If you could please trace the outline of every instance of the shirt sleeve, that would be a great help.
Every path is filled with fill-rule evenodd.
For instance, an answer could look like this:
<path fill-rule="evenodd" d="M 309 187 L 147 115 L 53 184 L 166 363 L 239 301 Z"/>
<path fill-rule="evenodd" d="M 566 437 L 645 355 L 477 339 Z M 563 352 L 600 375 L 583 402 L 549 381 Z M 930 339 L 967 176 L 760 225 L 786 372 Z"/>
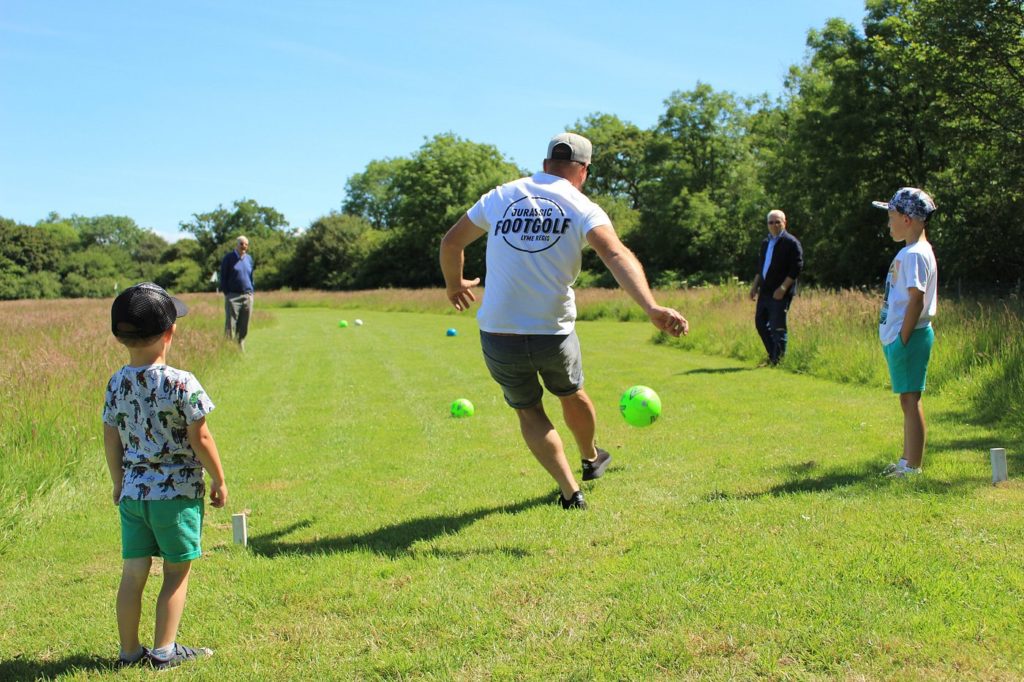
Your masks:
<path fill-rule="evenodd" d="M 230 274 L 230 269 L 228 263 L 229 254 L 226 254 L 222 259 L 220 265 L 220 274 L 219 287 L 222 292 L 227 292 L 227 285 Z"/>
<path fill-rule="evenodd" d="M 105 393 L 104 404 L 102 412 L 102 423 L 116 428 L 115 407 L 114 409 L 116 390 L 115 380 L 116 374 L 108 382 Z"/>
<path fill-rule="evenodd" d="M 915 288 L 921 291 L 925 291 L 927 287 L 928 273 L 928 264 L 926 259 L 920 254 L 911 252 L 906 255 L 901 265 L 900 274 L 903 281 L 904 288 Z"/>
<path fill-rule="evenodd" d="M 467 216 L 473 224 L 484 231 L 488 231 L 491 226 L 490 222 L 487 218 L 485 204 L 495 192 L 493 190 L 481 196 L 479 200 L 467 211 Z"/>
<path fill-rule="evenodd" d="M 204 417 L 212 411 L 215 406 L 198 381 L 193 375 L 188 374 L 186 380 L 186 392 L 178 398 L 180 410 L 187 424 L 191 424 Z"/>
<path fill-rule="evenodd" d="M 595 203 L 586 217 L 584 224 L 584 235 L 594 228 L 605 225 L 612 226 L 611 220 L 605 211 Z"/>

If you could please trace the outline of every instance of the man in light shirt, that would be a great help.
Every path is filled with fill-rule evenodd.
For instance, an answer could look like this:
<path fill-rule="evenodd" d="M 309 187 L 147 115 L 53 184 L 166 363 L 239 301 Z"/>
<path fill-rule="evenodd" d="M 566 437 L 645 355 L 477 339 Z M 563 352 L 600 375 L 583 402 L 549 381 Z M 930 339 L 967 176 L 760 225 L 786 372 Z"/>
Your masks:
<path fill-rule="evenodd" d="M 543 409 L 541 383 L 559 398 L 566 424 L 573 434 L 581 454 L 583 481 L 602 476 L 612 457 L 595 443 L 596 415 L 593 404 L 584 390 L 581 351 L 575 331 L 576 308 L 572 284 L 580 273 L 583 248 L 588 245 L 595 250 L 622 288 L 642 307 L 655 327 L 675 337 L 688 332 L 688 322 L 678 311 L 657 305 L 639 260 L 621 243 L 605 211 L 583 194 L 582 187 L 590 171 L 592 144 L 586 137 L 565 132 L 550 139 L 542 172 L 499 186 L 481 197 L 451 228 L 441 242 L 440 257 L 448 301 L 460 312 L 468 309 L 480 278 L 467 279 L 463 273 L 465 247 L 486 235 L 486 291 L 478 316 L 483 353 L 490 373 L 502 389 L 506 401 L 517 413 L 523 438 L 532 453 L 559 486 L 561 506 L 566 509 L 586 509 L 586 503 L 567 460 L 561 438 Z"/>

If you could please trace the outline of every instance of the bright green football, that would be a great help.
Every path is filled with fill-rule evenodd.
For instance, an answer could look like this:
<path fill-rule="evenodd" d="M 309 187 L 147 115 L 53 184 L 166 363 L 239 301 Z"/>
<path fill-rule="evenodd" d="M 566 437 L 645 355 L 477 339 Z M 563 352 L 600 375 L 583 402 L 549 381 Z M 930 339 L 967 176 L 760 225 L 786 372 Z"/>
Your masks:
<path fill-rule="evenodd" d="M 468 399 L 458 399 L 453 401 L 450 407 L 450 412 L 452 416 L 458 418 L 465 417 L 469 417 L 473 415 L 475 410 L 473 405 Z"/>
<path fill-rule="evenodd" d="M 619 406 L 621 414 L 628 424 L 638 427 L 645 427 L 651 425 L 660 416 L 662 408 L 660 398 L 654 390 L 646 386 L 636 385 L 625 391 L 622 395 Z"/>

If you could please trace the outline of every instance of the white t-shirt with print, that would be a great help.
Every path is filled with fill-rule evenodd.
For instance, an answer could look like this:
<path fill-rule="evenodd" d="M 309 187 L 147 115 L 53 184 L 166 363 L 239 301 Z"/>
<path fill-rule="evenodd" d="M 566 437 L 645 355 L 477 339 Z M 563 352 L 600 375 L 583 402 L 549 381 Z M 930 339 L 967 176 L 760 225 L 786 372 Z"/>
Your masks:
<path fill-rule="evenodd" d="M 466 214 L 473 223 L 487 233 L 485 294 L 477 316 L 480 330 L 495 333 L 567 335 L 573 330 L 576 317 L 575 299 L 572 285 L 581 271 L 582 249 L 586 246 L 586 234 L 595 227 L 612 224 L 606 212 L 565 179 L 541 172 L 500 186 L 484 195 Z"/>
<path fill-rule="evenodd" d="M 203 469 L 188 439 L 187 427 L 213 410 L 214 405 L 192 373 L 164 365 L 150 365 L 139 367 L 125 366 L 113 375 L 108 383 L 102 417 L 104 424 L 117 428 L 122 444 L 124 473 L 121 498 L 139 500 L 196 499 L 205 497 Z"/>
<path fill-rule="evenodd" d="M 879 334 L 882 345 L 888 345 L 898 338 L 902 327 L 909 301 L 908 289 L 915 288 L 924 292 L 924 308 L 914 329 L 927 327 L 936 313 L 937 301 L 937 263 L 931 244 L 924 239 L 906 246 L 899 251 L 893 260 L 886 277 L 885 292 L 880 317 Z"/>

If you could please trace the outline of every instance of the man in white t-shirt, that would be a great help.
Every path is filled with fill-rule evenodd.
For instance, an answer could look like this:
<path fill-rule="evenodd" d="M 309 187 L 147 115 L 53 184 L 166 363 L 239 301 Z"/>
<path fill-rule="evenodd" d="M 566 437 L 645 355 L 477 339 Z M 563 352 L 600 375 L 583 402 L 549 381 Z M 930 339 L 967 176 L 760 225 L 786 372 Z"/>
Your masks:
<path fill-rule="evenodd" d="M 879 335 L 889 369 L 893 392 L 899 394 L 904 420 L 904 443 L 902 457 L 884 469 L 882 475 L 892 478 L 902 478 L 920 474 L 926 438 L 926 427 L 921 395 L 925 389 L 927 368 L 934 340 L 934 333 L 931 323 L 937 309 L 937 265 L 935 255 L 927 236 L 926 226 L 936 207 L 934 200 L 920 188 L 903 187 L 887 202 L 875 201 L 873 205 L 888 211 L 888 224 L 892 240 L 906 244 L 892 261 L 886 279 L 879 324 Z"/>
<path fill-rule="evenodd" d="M 491 375 L 502 388 L 506 402 L 518 413 L 522 435 L 532 453 L 559 485 L 562 508 L 586 508 L 585 501 L 566 458 L 562 441 L 543 408 L 541 383 L 560 400 L 566 424 L 573 433 L 581 454 L 584 481 L 602 476 L 612 457 L 595 443 L 596 420 L 595 407 L 583 389 L 582 359 L 575 330 L 576 309 L 572 284 L 580 273 L 583 248 L 589 243 L 612 273 L 618 283 L 642 307 L 657 328 L 675 337 L 688 332 L 688 322 L 678 311 L 657 305 L 638 259 L 618 238 L 605 211 L 582 193 L 592 157 L 592 144 L 586 137 L 566 132 L 551 139 L 542 172 L 497 187 L 486 194 L 450 229 L 441 242 L 440 259 L 449 302 L 459 311 L 465 311 L 476 298 L 472 290 L 481 280 L 464 278 L 464 248 L 486 234 L 486 293 L 478 315 L 483 353 Z"/>

